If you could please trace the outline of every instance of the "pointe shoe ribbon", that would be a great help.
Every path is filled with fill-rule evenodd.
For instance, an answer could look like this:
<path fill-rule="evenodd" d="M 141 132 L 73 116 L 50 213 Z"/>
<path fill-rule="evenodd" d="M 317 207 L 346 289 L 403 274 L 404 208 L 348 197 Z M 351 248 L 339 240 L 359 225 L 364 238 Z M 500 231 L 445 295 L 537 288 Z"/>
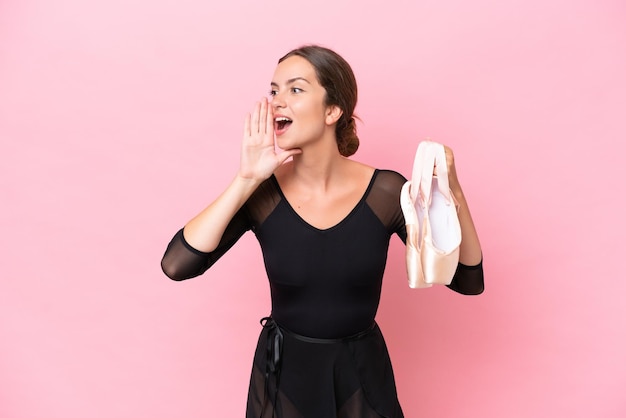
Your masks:
<path fill-rule="evenodd" d="M 458 265 L 461 239 L 461 230 L 458 218 L 458 204 L 449 187 L 447 165 L 444 145 L 431 141 L 422 141 L 418 146 L 415 157 L 411 179 L 404 184 L 401 193 L 400 201 L 407 231 L 406 250 L 406 262 L 409 288 L 425 288 L 436 284 L 447 285 L 451 282 Z M 436 166 L 437 176 L 433 175 Z"/>

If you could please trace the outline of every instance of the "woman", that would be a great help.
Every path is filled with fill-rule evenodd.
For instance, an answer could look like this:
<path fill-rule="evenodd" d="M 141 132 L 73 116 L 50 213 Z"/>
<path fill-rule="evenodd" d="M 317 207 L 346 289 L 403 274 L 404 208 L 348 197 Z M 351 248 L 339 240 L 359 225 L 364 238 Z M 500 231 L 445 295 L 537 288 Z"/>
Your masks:
<path fill-rule="evenodd" d="M 264 98 L 246 118 L 239 171 L 232 182 L 218 198 L 183 227 L 170 242 L 162 262 L 163 271 L 173 280 L 183 280 L 202 274 L 234 244 L 245 231 L 252 230 L 260 242 L 269 279 L 272 299 L 272 316 L 262 320 L 263 327 L 255 354 L 248 398 L 247 417 L 352 417 L 402 417 L 389 356 L 380 330 L 375 322 L 390 236 L 394 233 L 406 241 L 406 230 L 399 202 L 400 190 L 407 179 L 393 171 L 375 169 L 347 158 L 359 148 L 353 113 L 357 102 L 357 88 L 354 75 L 348 63 L 333 51 L 319 46 L 305 46 L 292 51 L 279 60 L 271 85 L 271 103 Z M 483 288 L 482 256 L 479 241 L 455 171 L 452 151 L 446 147 L 451 188 L 459 202 L 463 240 L 460 253 L 460 263 L 450 288 L 463 294 L 479 294 Z M 275 143 L 282 151 L 276 153 Z"/>

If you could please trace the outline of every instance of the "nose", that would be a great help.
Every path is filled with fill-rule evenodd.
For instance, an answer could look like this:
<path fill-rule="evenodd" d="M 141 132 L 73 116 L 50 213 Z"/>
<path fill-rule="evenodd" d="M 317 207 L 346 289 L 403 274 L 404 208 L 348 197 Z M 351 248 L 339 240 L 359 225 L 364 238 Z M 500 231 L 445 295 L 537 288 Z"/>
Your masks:
<path fill-rule="evenodd" d="M 279 92 L 275 92 L 275 93 L 271 98 L 271 105 L 272 105 L 274 109 L 281 108 L 285 107 L 285 102 L 283 97 L 281 93 Z"/>

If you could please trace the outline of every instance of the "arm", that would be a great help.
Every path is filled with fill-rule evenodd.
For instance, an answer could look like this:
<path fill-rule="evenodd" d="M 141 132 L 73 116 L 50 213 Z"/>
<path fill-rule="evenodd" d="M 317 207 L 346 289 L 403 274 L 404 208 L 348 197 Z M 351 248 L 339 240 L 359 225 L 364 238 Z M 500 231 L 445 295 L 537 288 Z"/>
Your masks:
<path fill-rule="evenodd" d="M 459 204 L 458 216 L 461 228 L 462 236 L 462 240 L 460 245 L 459 266 L 452 281 L 448 287 L 460 293 L 467 294 L 479 294 L 483 292 L 484 288 L 484 279 L 482 265 L 482 252 L 478 234 L 472 219 L 467 201 L 460 185 L 457 175 L 454 162 L 454 156 L 452 150 L 446 146 L 445 149 L 448 168 L 448 177 L 451 190 Z"/>
<path fill-rule="evenodd" d="M 219 197 L 186 224 L 184 228 L 172 240 L 162 260 L 162 267 L 166 275 L 176 280 L 192 277 L 202 273 L 238 239 L 247 228 L 241 225 L 245 216 L 240 209 L 260 184 L 266 179 L 289 157 L 302 151 L 296 149 L 283 151 L 277 154 L 275 150 L 273 110 L 265 98 L 259 103 L 257 103 L 253 113 L 247 115 L 244 127 L 244 136 L 242 145 L 240 169 L 233 181 Z M 212 262 L 201 262 L 202 255 L 206 259 L 214 258 Z M 192 253 L 197 257 L 190 257 Z"/>
<path fill-rule="evenodd" d="M 201 275 L 209 268 L 223 255 L 227 252 L 251 225 L 247 215 L 242 208 L 233 218 L 227 227 L 216 249 L 210 252 L 203 252 L 196 249 L 189 244 L 185 239 L 183 233 L 183 229 L 179 230 L 170 242 L 164 255 L 161 264 L 162 270 L 167 276 L 173 280 L 180 281 Z"/>
<path fill-rule="evenodd" d="M 254 179 L 244 178 L 239 173 L 222 194 L 218 198 L 186 224 L 183 230 L 184 239 L 189 245 L 198 251 L 208 253 L 214 251 L 218 246 L 227 227 L 235 215 L 260 184 L 260 181 Z"/>

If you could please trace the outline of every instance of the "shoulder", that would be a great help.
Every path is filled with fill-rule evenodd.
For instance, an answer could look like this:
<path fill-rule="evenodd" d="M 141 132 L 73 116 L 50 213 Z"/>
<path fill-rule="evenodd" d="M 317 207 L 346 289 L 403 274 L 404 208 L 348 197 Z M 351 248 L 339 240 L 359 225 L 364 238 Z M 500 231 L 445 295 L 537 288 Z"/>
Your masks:
<path fill-rule="evenodd" d="M 246 202 L 246 206 L 254 206 L 265 205 L 269 203 L 270 205 L 275 204 L 281 199 L 281 191 L 274 175 L 272 175 L 261 183 Z"/>
<path fill-rule="evenodd" d="M 393 170 L 377 169 L 372 180 L 368 194 L 368 202 L 372 203 L 373 202 L 383 203 L 387 205 L 393 203 L 393 205 L 400 202 L 400 197 L 403 186 L 407 181 L 403 175 Z"/>
<path fill-rule="evenodd" d="M 259 185 L 241 209 L 247 214 L 249 220 L 251 221 L 253 230 L 264 222 L 264 221 L 274 210 L 280 202 L 282 198 L 282 194 L 274 176 L 272 176 Z"/>
<path fill-rule="evenodd" d="M 404 228 L 405 222 L 401 207 L 401 192 L 404 185 L 407 181 L 403 175 L 393 170 L 377 169 L 374 176 L 367 198 L 367 204 L 380 220 L 390 234 L 396 232 L 403 238 L 406 234 Z"/>
<path fill-rule="evenodd" d="M 373 187 L 380 188 L 394 194 L 398 193 L 399 194 L 402 187 L 406 182 L 407 180 L 403 175 L 397 172 L 392 170 L 382 169 L 377 169 L 374 177 Z"/>
<path fill-rule="evenodd" d="M 407 181 L 406 177 L 400 173 L 396 171 L 388 169 L 375 169 L 378 173 L 378 177 L 389 179 L 388 181 L 394 181 L 403 183 Z"/>

